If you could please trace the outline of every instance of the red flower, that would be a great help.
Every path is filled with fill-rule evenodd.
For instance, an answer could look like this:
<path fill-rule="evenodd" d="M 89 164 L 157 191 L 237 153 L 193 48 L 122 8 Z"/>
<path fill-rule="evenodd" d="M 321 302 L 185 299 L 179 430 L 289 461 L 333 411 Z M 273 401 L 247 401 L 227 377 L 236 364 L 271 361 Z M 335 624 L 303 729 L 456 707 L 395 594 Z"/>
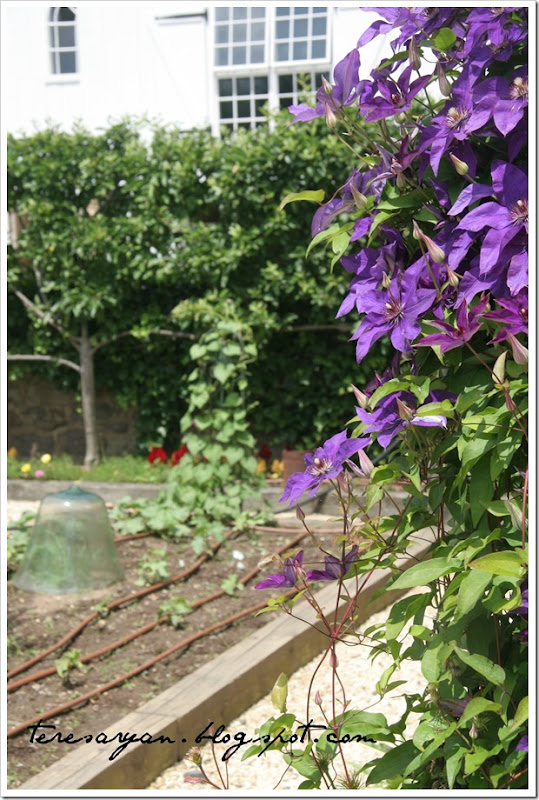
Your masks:
<path fill-rule="evenodd" d="M 268 445 L 265 443 L 263 443 L 260 448 L 259 452 L 258 453 L 258 457 L 263 459 L 268 460 L 271 458 L 272 452 Z"/>
<path fill-rule="evenodd" d="M 168 457 L 166 453 L 162 447 L 155 447 L 155 446 L 151 448 L 146 460 L 150 463 L 154 463 L 155 461 L 159 461 L 163 463 L 167 463 Z"/>
<path fill-rule="evenodd" d="M 183 444 L 179 449 L 173 451 L 171 459 L 173 466 L 177 465 L 183 456 L 188 452 L 186 445 Z"/>

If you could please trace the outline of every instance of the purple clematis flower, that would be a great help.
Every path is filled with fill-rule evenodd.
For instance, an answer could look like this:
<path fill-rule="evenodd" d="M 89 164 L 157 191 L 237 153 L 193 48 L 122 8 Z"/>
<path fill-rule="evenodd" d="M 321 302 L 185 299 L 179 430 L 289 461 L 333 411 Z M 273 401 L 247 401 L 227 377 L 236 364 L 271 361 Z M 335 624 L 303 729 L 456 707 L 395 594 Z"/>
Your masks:
<path fill-rule="evenodd" d="M 484 314 L 484 319 L 488 319 L 493 321 L 502 323 L 504 325 L 497 333 L 490 343 L 496 343 L 507 339 L 509 334 L 515 336 L 519 333 L 523 333 L 528 334 L 528 295 L 525 291 L 510 299 L 498 299 L 497 302 L 501 308 L 495 310 Z"/>
<path fill-rule="evenodd" d="M 442 415 L 435 415 L 417 416 L 416 399 L 411 393 L 399 391 L 388 395 L 379 402 L 374 410 L 370 411 L 357 407 L 355 409 L 357 416 L 365 425 L 365 433 L 376 433 L 379 445 L 385 448 L 398 433 L 409 425 L 421 427 L 447 427 L 447 418 Z M 431 393 L 427 399 L 430 402 L 440 401 L 446 398 L 455 398 L 448 393 Z"/>
<path fill-rule="evenodd" d="M 468 213 L 458 224 L 460 229 L 477 232 L 486 227 L 490 228 L 484 237 L 480 257 L 480 274 L 485 274 L 498 265 L 499 258 L 502 251 L 515 237 L 528 231 L 528 175 L 521 169 L 511 164 L 500 161 L 494 161 L 492 170 L 493 192 L 497 200 L 483 203 Z M 521 270 L 522 266 L 519 262 L 517 269 Z"/>
<path fill-rule="evenodd" d="M 317 448 L 314 454 L 305 454 L 305 460 L 306 468 L 304 472 L 298 472 L 291 475 L 286 484 L 285 489 L 279 502 L 295 503 L 304 492 L 308 492 L 311 497 L 315 495 L 322 482 L 336 477 L 343 471 L 343 462 L 351 456 L 370 444 L 370 437 L 347 439 L 347 431 L 342 431 L 326 441 L 322 447 Z"/>
<path fill-rule="evenodd" d="M 334 76 L 335 84 L 331 85 L 326 82 L 316 92 L 317 106 L 313 108 L 305 104 L 291 105 L 288 110 L 294 115 L 293 123 L 301 121 L 309 121 L 317 117 L 326 116 L 328 124 L 333 125 L 341 107 L 350 105 L 357 100 L 361 83 L 358 78 L 360 60 L 358 50 L 354 49 L 343 58 L 334 68 Z"/>
<path fill-rule="evenodd" d="M 412 65 L 405 68 L 396 82 L 387 76 L 387 70 L 383 70 L 373 73 L 375 77 L 373 83 L 365 82 L 360 97 L 360 112 L 366 121 L 376 121 L 410 109 L 414 98 L 431 80 L 432 76 L 420 76 L 410 84 Z"/>
<path fill-rule="evenodd" d="M 415 339 L 420 331 L 419 321 L 423 314 L 433 306 L 436 298 L 436 291 L 432 289 L 421 289 L 417 288 L 418 278 L 418 271 L 409 269 L 403 274 L 401 282 L 396 276 L 391 280 L 390 288 L 379 291 L 367 291 L 357 302 L 358 311 L 366 313 L 358 328 L 351 338 L 351 342 L 357 340 L 356 359 L 358 363 L 367 355 L 373 343 L 383 336 L 388 335 L 395 349 L 403 353 L 411 349 L 411 341 Z"/>
<path fill-rule="evenodd" d="M 516 746 L 516 751 L 521 751 L 528 752 L 528 734 L 525 734 L 519 741 Z"/>
<path fill-rule="evenodd" d="M 421 339 L 415 346 L 428 346 L 439 345 L 442 352 L 446 352 L 457 347 L 464 345 L 481 327 L 480 318 L 488 303 L 488 297 L 484 296 L 471 310 L 464 299 L 456 310 L 456 327 L 441 321 L 429 321 L 429 324 L 439 329 L 444 333 L 428 335 Z"/>
<path fill-rule="evenodd" d="M 305 577 L 305 573 L 302 567 L 304 553 L 300 550 L 294 557 L 286 558 L 282 572 L 268 576 L 267 578 L 255 585 L 254 589 L 279 588 L 292 588 L 296 585 L 297 581 Z"/>
<path fill-rule="evenodd" d="M 354 561 L 358 558 L 358 548 L 355 544 L 343 559 L 339 559 L 332 555 L 327 555 L 324 560 L 325 562 L 325 570 L 312 570 L 306 573 L 307 580 L 312 581 L 323 581 L 336 580 L 346 575 Z"/>

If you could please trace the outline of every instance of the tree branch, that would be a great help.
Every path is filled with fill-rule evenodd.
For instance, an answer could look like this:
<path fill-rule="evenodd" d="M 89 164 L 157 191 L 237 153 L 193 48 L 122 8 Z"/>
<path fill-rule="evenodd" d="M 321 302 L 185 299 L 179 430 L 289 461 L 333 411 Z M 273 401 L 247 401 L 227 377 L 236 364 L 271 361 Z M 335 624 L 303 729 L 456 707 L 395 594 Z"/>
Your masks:
<path fill-rule="evenodd" d="M 13 289 L 14 293 L 28 310 L 44 322 L 52 327 L 60 333 L 63 337 L 67 338 L 72 345 L 77 349 L 79 348 L 78 340 L 72 336 L 53 319 L 48 317 L 47 314 L 40 309 L 27 297 L 19 289 Z"/>
<path fill-rule="evenodd" d="M 303 325 L 287 327 L 283 329 L 283 332 L 293 332 L 291 333 L 307 331 L 330 331 L 351 333 L 351 326 L 343 324 L 329 324 L 325 325 Z"/>
<path fill-rule="evenodd" d="M 162 329 L 155 329 L 148 332 L 148 335 L 157 335 L 170 336 L 176 338 L 183 338 L 191 340 L 195 340 L 198 338 L 193 334 Z M 103 347 L 121 338 L 131 336 L 138 339 L 133 333 L 132 331 L 124 331 L 105 340 L 96 345 L 93 349 L 94 353 Z"/>
<path fill-rule="evenodd" d="M 80 366 L 74 362 L 66 359 L 44 355 L 22 354 L 7 354 L 7 360 L 43 361 L 53 362 L 70 367 L 79 373 L 81 372 Z"/>

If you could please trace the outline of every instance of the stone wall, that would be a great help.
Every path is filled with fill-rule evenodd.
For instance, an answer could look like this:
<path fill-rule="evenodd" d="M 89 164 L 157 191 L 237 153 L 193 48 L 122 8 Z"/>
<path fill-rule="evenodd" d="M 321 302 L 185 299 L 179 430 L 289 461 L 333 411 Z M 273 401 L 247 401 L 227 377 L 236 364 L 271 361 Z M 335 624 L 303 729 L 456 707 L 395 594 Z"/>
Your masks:
<path fill-rule="evenodd" d="M 85 450 L 84 434 L 81 413 L 77 410 L 78 404 L 75 394 L 58 390 L 48 381 L 38 375 L 28 375 L 16 381 L 7 381 L 7 417 L 8 447 L 15 447 L 22 459 L 48 452 L 52 455 L 69 454 L 78 464 L 83 462 Z M 122 409 L 108 391 L 99 391 L 97 398 L 97 423 L 99 434 L 101 456 L 116 456 L 135 452 L 135 409 Z"/>

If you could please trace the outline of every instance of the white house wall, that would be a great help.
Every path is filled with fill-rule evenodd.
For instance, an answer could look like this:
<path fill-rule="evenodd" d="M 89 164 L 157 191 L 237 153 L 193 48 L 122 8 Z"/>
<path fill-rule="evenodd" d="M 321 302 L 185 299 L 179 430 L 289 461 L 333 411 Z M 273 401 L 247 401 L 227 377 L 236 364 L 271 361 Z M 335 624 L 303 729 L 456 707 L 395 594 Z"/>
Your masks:
<path fill-rule="evenodd" d="M 215 121 L 211 34 L 204 14 L 208 4 L 193 2 L 100 2 L 80 2 L 76 7 L 76 35 L 78 74 L 51 75 L 47 25 L 50 4 L 17 2 L 6 3 L 4 20 L 5 50 L 4 110 L 7 129 L 13 133 L 30 132 L 51 122 L 69 130 L 76 119 L 92 129 L 102 127 L 124 115 L 147 116 L 187 128 L 207 125 Z M 333 8 L 331 55 L 334 64 L 355 46 L 359 35 L 375 17 L 372 13 L 362 12 L 355 3 Z M 375 40 L 362 54 L 361 76 L 366 76 L 380 55 L 380 40 Z M 239 2 L 219 5 L 243 5 Z"/>

